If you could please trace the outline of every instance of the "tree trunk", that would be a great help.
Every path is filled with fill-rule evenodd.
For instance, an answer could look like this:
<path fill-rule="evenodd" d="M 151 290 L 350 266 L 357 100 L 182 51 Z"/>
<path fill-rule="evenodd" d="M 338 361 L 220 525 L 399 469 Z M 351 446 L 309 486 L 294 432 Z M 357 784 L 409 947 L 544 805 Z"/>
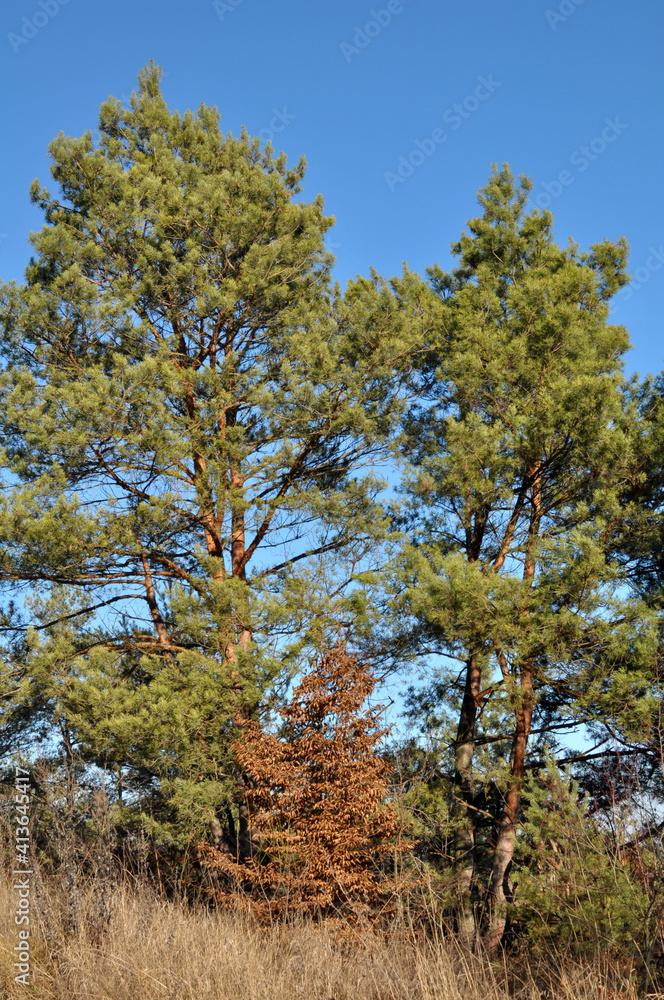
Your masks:
<path fill-rule="evenodd" d="M 471 808 L 474 789 L 473 775 L 474 734 L 481 683 L 481 666 L 478 655 L 472 653 L 467 663 L 465 688 L 459 721 L 455 751 L 455 793 L 453 815 L 455 826 L 455 856 L 458 893 L 457 929 L 462 946 L 470 951 L 474 944 L 476 929 L 471 897 L 475 868 L 474 841 L 474 819 Z"/>
<path fill-rule="evenodd" d="M 513 860 L 522 781 L 525 771 L 526 753 L 533 712 L 533 693 L 532 660 L 526 659 L 520 666 L 520 698 L 515 715 L 515 726 L 510 763 L 512 779 L 506 798 L 502 816 L 499 826 L 491 877 L 489 898 L 490 902 L 489 924 L 485 936 L 485 944 L 489 955 L 495 954 L 502 940 L 507 919 L 507 904 L 512 895 L 508 879 Z M 536 462 L 528 472 L 532 483 L 532 507 L 525 555 L 523 579 L 525 584 L 532 585 L 536 568 L 536 551 L 542 515 L 542 488 L 540 463 Z M 509 670 L 507 660 L 503 652 L 498 649 L 497 654 L 505 682 L 509 682 Z M 528 617 L 528 606 L 524 610 Z M 516 668 L 514 674 L 518 676 Z"/>
<path fill-rule="evenodd" d="M 144 583 L 146 594 L 146 599 L 157 636 L 157 640 L 160 647 L 166 650 L 170 649 L 170 639 L 165 622 L 158 606 L 152 574 L 147 555 L 144 551 L 141 556 L 144 573 Z M 164 652 L 164 658 L 170 663 L 172 659 L 170 652 Z"/>
<path fill-rule="evenodd" d="M 490 885 L 490 908 L 489 923 L 485 938 L 485 944 L 489 954 L 494 955 L 500 945 L 506 924 L 507 905 L 512 895 L 509 879 L 514 854 L 517 822 L 520 802 L 522 779 L 524 775 L 527 744 L 531 723 L 533 706 L 532 691 L 532 676 L 529 664 L 523 668 L 522 679 L 523 696 L 517 711 L 516 728 L 512 752 L 512 779 L 506 798 L 498 833 Z"/>

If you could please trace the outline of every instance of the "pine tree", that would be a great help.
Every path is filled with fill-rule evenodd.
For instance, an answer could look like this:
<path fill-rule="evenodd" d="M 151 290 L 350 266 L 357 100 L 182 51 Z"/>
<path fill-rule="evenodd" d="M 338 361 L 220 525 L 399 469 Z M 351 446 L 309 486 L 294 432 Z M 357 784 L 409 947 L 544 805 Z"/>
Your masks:
<path fill-rule="evenodd" d="M 613 550 L 615 558 L 626 567 L 630 586 L 654 607 L 662 608 L 664 599 L 664 373 L 655 378 L 650 376 L 630 387 L 635 416 L 630 427 L 636 459 L 636 474 L 625 483 L 624 504 L 637 503 L 640 516 L 625 524 L 623 532 L 616 537 Z"/>
<path fill-rule="evenodd" d="M 577 781 L 573 780 L 569 768 L 562 772 L 549 757 L 541 770 L 527 777 L 523 791 L 525 805 L 521 823 L 523 831 L 515 859 L 518 896 L 515 912 L 516 920 L 529 937 L 531 946 L 560 947 L 573 942 L 576 954 L 596 955 L 600 951 L 616 959 L 631 960 L 636 942 L 638 951 L 646 957 L 658 938 L 662 898 L 661 860 L 655 838 L 637 836 L 629 843 L 628 827 L 631 817 L 614 815 L 612 823 L 592 809 L 591 797 L 582 795 Z"/>
<path fill-rule="evenodd" d="M 331 259 L 322 241 L 333 220 L 323 214 L 322 200 L 297 201 L 305 161 L 294 167 L 243 132 L 239 138 L 221 133 L 217 110 L 201 105 L 197 114 L 169 112 L 161 93 L 157 67 L 143 69 L 128 108 L 112 98 L 100 107 L 100 140 L 59 136 L 50 148 L 59 196 L 34 183 L 31 198 L 45 213 L 45 226 L 32 237 L 35 252 L 22 285 L 2 289 L 3 365 L 0 386 L 5 487 L 0 506 L 0 575 L 6 590 L 33 596 L 7 627 L 26 640 L 8 661 L 3 707 L 8 726 L 50 726 L 50 738 L 66 739 L 82 758 L 113 771 L 128 801 L 159 809 L 172 837 L 178 823 L 197 826 L 225 800 L 234 722 L 249 718 L 270 680 L 295 664 L 313 623 L 336 621 L 354 571 L 368 566 L 385 530 L 380 481 L 364 469 L 382 455 L 407 366 L 408 338 L 388 286 L 375 275 L 351 282 L 345 294 L 330 284 Z"/>
<path fill-rule="evenodd" d="M 479 717 L 493 711 L 492 741 L 511 748 L 496 784 L 501 796 L 487 886 L 490 911 L 485 941 L 492 952 L 498 947 L 504 928 L 522 785 L 526 771 L 532 729 L 546 727 L 550 743 L 567 727 L 593 717 L 598 697 L 620 666 L 628 685 L 653 654 L 653 632 L 643 607 L 622 597 L 622 572 L 609 558 L 611 540 L 629 513 L 624 503 L 624 478 L 634 465 L 629 435 L 624 433 L 627 406 L 620 364 L 629 342 L 624 328 L 607 324 L 609 298 L 625 283 L 626 243 L 603 242 L 582 254 L 572 242 L 564 250 L 554 243 L 551 213 L 525 210 L 531 184 L 523 177 L 519 187 L 507 167 L 495 171 L 478 197 L 482 210 L 452 249 L 460 264 L 451 275 L 432 267 L 430 275 L 439 328 L 422 374 L 430 399 L 411 410 L 406 428 L 406 452 L 413 470 L 408 488 L 413 506 L 413 543 L 406 551 L 404 600 L 428 645 L 463 662 L 465 681 L 455 740 L 455 822 L 461 908 L 458 927 L 467 944 L 476 933 L 471 900 L 477 874 L 474 837 L 477 808 L 473 762 Z"/>

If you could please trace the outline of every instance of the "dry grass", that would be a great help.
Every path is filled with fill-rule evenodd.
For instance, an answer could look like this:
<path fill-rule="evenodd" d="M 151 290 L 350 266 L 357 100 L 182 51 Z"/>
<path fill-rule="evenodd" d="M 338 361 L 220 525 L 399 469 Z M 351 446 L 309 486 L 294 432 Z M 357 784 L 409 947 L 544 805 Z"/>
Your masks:
<path fill-rule="evenodd" d="M 535 970 L 522 968 L 520 977 L 507 988 L 505 968 L 475 959 L 465 960 L 451 939 L 424 940 L 397 930 L 379 939 L 367 932 L 355 932 L 343 940 L 330 929 L 303 923 L 299 926 L 266 928 L 226 912 L 211 912 L 161 900 L 145 888 L 119 887 L 113 893 L 113 914 L 105 934 L 95 942 L 90 932 L 92 897 L 82 899 L 82 929 L 74 934 L 65 932 L 67 906 L 62 894 L 54 889 L 32 904 L 32 916 L 40 918 L 31 935 L 33 983 L 28 989 L 13 982 L 12 950 L 18 939 L 12 916 L 16 901 L 8 883 L 0 884 L 0 997 L 70 1000 L 255 1000 L 506 1000 L 507 996 L 528 1000 L 632 1000 L 637 994 L 610 984 L 606 968 L 559 960 Z"/>

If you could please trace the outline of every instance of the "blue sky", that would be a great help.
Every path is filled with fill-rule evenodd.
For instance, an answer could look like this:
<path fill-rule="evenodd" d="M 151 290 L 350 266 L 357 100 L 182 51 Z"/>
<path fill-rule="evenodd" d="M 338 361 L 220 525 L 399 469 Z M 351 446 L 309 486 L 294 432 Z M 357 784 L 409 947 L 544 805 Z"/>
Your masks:
<path fill-rule="evenodd" d="M 664 354 L 660 315 L 664 288 L 664 202 L 660 178 L 664 138 L 664 89 L 661 65 L 664 7 L 644 0 L 512 0 L 504 5 L 475 0 L 452 4 L 439 0 L 344 0 L 317 4 L 307 0 L 192 0 L 176 3 L 169 0 L 13 0 L 0 10 L 4 195 L 0 216 L 0 278 L 20 278 L 29 255 L 27 233 L 41 225 L 40 213 L 28 203 L 28 185 L 35 176 L 48 182 L 47 143 L 61 130 L 73 135 L 96 126 L 99 104 L 109 95 L 128 96 L 140 67 L 153 57 L 164 69 L 163 89 L 169 105 L 184 110 L 204 102 L 220 108 L 223 127 L 237 133 L 243 123 L 295 159 L 304 153 L 310 165 L 303 195 L 321 194 L 338 223 L 331 237 L 340 281 L 373 267 L 387 275 L 398 273 L 403 259 L 420 271 L 436 260 L 449 265 L 449 246 L 475 209 L 475 193 L 488 177 L 491 163 L 508 161 L 515 172 L 531 175 L 540 205 L 554 211 L 558 239 L 572 237 L 582 245 L 625 234 L 631 246 L 632 291 L 621 295 L 614 318 L 628 327 L 635 347 L 628 360 L 629 370 L 660 371 Z"/>

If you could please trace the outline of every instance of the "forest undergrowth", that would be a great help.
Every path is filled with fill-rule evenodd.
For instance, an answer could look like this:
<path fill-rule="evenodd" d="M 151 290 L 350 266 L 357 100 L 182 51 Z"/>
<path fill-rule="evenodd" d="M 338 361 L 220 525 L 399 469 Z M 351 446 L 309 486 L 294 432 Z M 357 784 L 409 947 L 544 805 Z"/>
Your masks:
<path fill-rule="evenodd" d="M 33 907 L 34 932 L 31 940 L 33 983 L 27 988 L 13 981 L 13 949 L 16 938 L 11 881 L 5 876 L 0 887 L 0 997 L 5 1000 L 28 996 L 46 1000 L 228 1000 L 426 1000 L 636 1000 L 640 996 L 658 997 L 637 991 L 632 968 L 620 966 L 598 953 L 594 960 L 577 960 L 571 951 L 538 956 L 511 952 L 490 963 L 484 956 L 464 955 L 454 937 L 440 924 L 423 934 L 406 910 L 379 933 L 367 926 L 308 919 L 268 926 L 228 910 L 199 907 L 162 896 L 151 886 L 126 879 L 112 889 L 107 922 L 100 928 L 99 903 L 92 884 L 79 892 L 77 922 L 71 926 L 71 901 L 61 880 L 45 879 Z"/>

